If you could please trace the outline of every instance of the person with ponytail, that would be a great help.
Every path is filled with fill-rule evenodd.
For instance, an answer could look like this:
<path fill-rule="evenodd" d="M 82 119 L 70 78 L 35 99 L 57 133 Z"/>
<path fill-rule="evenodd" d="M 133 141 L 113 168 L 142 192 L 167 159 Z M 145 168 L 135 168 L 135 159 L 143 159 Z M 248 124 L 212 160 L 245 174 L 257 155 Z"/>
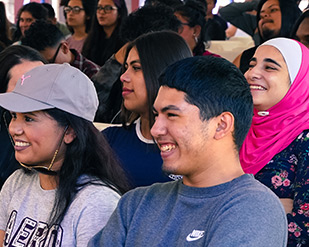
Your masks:
<path fill-rule="evenodd" d="M 212 55 L 210 56 L 221 57 L 218 55 L 210 52 L 206 50 L 208 41 L 210 40 L 206 33 L 206 18 L 205 20 L 207 6 L 206 3 L 202 4 L 203 3 L 193 0 L 186 0 L 183 5 L 176 7 L 174 13 L 175 15 L 181 23 L 181 27 L 179 28 L 178 32 L 186 41 L 191 49 L 194 56 L 205 56 Z"/>

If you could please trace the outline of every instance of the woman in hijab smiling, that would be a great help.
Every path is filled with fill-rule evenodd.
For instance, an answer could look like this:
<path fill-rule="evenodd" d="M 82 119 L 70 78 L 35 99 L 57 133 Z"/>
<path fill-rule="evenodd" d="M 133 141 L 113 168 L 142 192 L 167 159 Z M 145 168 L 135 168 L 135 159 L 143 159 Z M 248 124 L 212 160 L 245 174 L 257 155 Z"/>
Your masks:
<path fill-rule="evenodd" d="M 249 70 L 244 74 L 250 86 L 254 105 L 254 114 L 251 128 L 240 151 L 240 160 L 245 172 L 254 174 L 256 178 L 270 188 L 273 192 L 277 194 L 285 208 L 287 214 L 289 230 L 289 237 L 288 246 L 308 246 L 309 242 L 308 232 L 309 228 L 308 220 L 309 214 L 309 114 L 309 80 L 308 76 L 309 66 L 309 50 L 302 44 L 297 41 L 285 38 L 276 38 L 263 43 L 256 51 L 249 65 Z"/>

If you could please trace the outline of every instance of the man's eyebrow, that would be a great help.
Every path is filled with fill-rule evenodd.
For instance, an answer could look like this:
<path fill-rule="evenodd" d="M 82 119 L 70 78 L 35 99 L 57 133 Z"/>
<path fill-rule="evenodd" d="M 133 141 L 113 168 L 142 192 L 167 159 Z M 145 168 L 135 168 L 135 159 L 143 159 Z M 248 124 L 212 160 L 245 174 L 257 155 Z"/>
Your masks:
<path fill-rule="evenodd" d="M 266 58 L 265 57 L 264 62 L 269 62 L 275 64 L 281 68 L 283 67 L 279 64 L 279 63 L 274 60 L 270 58 Z"/>
<path fill-rule="evenodd" d="M 280 5 L 279 5 L 275 3 L 271 5 L 266 8 L 269 9 L 275 6 L 280 7 Z M 260 13 L 263 13 L 267 10 L 263 9 L 265 10 L 261 10 Z"/>
<path fill-rule="evenodd" d="M 176 111 L 180 111 L 182 110 L 178 107 L 174 105 L 170 105 L 163 107 L 161 110 L 162 114 L 163 113 L 170 110 Z"/>

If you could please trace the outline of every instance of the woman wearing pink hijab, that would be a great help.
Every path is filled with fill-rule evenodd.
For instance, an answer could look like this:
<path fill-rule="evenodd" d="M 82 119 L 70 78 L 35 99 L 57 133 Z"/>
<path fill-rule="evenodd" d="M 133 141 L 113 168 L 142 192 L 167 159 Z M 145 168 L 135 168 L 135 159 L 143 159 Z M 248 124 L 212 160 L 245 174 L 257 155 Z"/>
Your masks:
<path fill-rule="evenodd" d="M 244 75 L 250 85 L 254 106 L 254 114 L 250 130 L 240 152 L 240 161 L 245 172 L 254 174 L 256 178 L 271 189 L 281 200 L 287 212 L 289 237 L 288 246 L 309 246 L 309 120 L 309 49 L 295 40 L 284 38 L 275 38 L 264 43 L 258 48 L 250 62 L 249 69 Z"/>

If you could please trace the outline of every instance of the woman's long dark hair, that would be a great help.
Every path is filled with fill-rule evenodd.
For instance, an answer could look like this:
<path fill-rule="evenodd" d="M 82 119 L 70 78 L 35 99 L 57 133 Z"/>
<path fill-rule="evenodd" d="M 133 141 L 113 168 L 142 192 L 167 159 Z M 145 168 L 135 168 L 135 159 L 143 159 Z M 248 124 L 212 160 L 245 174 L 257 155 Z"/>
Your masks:
<path fill-rule="evenodd" d="M 50 216 L 50 224 L 60 224 L 64 217 L 70 205 L 74 199 L 78 191 L 89 184 L 95 184 L 108 187 L 120 194 L 124 193 L 129 189 L 128 186 L 126 177 L 124 172 L 114 156 L 113 157 L 113 152 L 105 138 L 91 122 L 58 109 L 50 109 L 44 111 L 59 123 L 58 124 L 64 127 L 69 126 L 74 130 L 76 137 L 67 147 L 64 161 L 58 174 L 59 176 L 59 181 L 56 194 L 56 198 L 52 212 Z M 77 180 L 82 176 L 80 175 L 88 175 L 90 180 L 81 182 Z"/>
<path fill-rule="evenodd" d="M 11 39 L 11 35 L 9 23 L 7 19 L 4 2 L 0 1 L 0 42 L 1 42 L 0 44 L 3 49 L 10 45 L 12 43 Z"/>
<path fill-rule="evenodd" d="M 35 20 L 47 20 L 48 18 L 48 10 L 41 4 L 34 2 L 32 2 L 25 5 L 19 9 L 17 17 L 16 30 L 13 36 L 13 42 L 18 41 L 21 37 L 22 34 L 19 25 L 21 13 L 26 11 L 30 13 L 32 13 L 31 14 Z"/>
<path fill-rule="evenodd" d="M 205 20 L 206 15 L 207 5 L 203 4 L 199 1 L 192 0 L 188 0 L 181 6 L 177 6 L 179 7 L 175 8 L 175 13 L 178 13 L 187 20 L 190 27 L 195 27 L 193 26 L 199 25 L 201 28 L 200 36 L 196 38 L 198 38 L 196 45 L 192 51 L 195 56 L 199 55 L 203 55 L 205 51 L 208 40 L 207 36 L 205 32 L 206 18 Z"/>
<path fill-rule="evenodd" d="M 158 78 L 163 71 L 171 64 L 182 59 L 192 56 L 192 52 L 184 39 L 175 32 L 169 31 L 159 31 L 142 35 L 132 42 L 128 46 L 125 58 L 126 62 L 129 53 L 132 48 L 135 47 L 138 53 L 143 73 L 146 86 L 150 129 L 154 122 L 153 106 L 159 87 L 159 83 Z M 130 127 L 139 116 L 138 114 L 127 110 L 122 104 L 122 123 L 124 127 Z"/>
<path fill-rule="evenodd" d="M 120 37 L 120 27 L 124 19 L 128 15 L 126 4 L 124 0 L 113 0 L 118 9 L 118 16 L 117 25 L 110 38 L 106 39 L 106 34 L 102 26 L 100 25 L 96 16 L 93 18 L 92 25 L 83 47 L 82 54 L 87 58 L 99 65 L 102 66 L 109 57 L 113 54 L 119 50 L 124 44 L 124 43 Z"/>

